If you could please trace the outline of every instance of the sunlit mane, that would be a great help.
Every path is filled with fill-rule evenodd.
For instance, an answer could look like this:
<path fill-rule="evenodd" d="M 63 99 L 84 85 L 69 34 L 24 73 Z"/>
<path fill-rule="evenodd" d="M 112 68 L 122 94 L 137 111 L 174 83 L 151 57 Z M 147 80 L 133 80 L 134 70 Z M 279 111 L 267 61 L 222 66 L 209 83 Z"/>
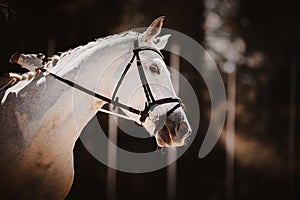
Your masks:
<path fill-rule="evenodd" d="M 49 67 L 52 66 L 54 60 L 54 62 L 56 62 L 58 58 L 61 62 L 63 59 L 76 56 L 87 50 L 99 45 L 109 40 L 127 36 L 133 36 L 137 34 L 136 32 L 132 31 L 127 31 L 117 34 L 111 35 L 101 38 L 99 38 L 84 45 L 79 46 L 73 49 L 68 50 L 64 52 L 59 52 L 59 55 L 54 55 L 50 57 L 47 58 L 48 62 L 45 65 L 45 67 Z"/>

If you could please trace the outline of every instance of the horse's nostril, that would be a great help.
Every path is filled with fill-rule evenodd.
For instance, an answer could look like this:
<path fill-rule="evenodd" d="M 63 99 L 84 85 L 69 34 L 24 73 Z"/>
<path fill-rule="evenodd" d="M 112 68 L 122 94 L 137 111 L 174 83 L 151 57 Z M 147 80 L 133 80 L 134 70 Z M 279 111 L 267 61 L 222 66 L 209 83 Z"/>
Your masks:
<path fill-rule="evenodd" d="M 178 124 L 177 131 L 177 133 L 179 137 L 183 137 L 184 135 L 188 134 L 190 130 L 189 131 L 189 127 L 187 123 L 188 122 L 182 121 Z"/>

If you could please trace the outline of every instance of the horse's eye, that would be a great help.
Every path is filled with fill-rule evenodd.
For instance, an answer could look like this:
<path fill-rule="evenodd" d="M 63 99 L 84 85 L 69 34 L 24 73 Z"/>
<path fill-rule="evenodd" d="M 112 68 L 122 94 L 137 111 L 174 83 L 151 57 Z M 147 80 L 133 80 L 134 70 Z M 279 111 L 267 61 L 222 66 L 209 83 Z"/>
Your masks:
<path fill-rule="evenodd" d="M 151 65 L 149 69 L 150 69 L 151 72 L 155 73 L 160 74 L 160 71 L 158 66 L 156 65 Z"/>

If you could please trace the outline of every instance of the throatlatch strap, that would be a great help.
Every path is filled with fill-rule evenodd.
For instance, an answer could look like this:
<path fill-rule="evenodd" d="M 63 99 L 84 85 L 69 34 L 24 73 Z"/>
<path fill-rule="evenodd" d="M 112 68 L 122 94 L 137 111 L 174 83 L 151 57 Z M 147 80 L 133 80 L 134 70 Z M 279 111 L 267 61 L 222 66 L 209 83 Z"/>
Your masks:
<path fill-rule="evenodd" d="M 133 55 L 132 59 L 130 61 L 127 65 L 120 78 L 116 86 L 112 96 L 112 101 L 117 102 L 118 102 L 119 98 L 117 97 L 116 96 L 116 95 L 123 80 L 126 74 L 131 66 L 133 61 L 135 57 L 135 55 Z M 116 107 L 116 106 L 114 104 L 113 109 L 114 111 Z"/>
<path fill-rule="evenodd" d="M 127 65 L 120 78 L 114 90 L 112 97 L 112 101 L 117 102 L 119 101 L 119 99 L 116 95 L 120 87 L 122 82 L 125 77 L 125 76 L 130 68 L 136 56 L 135 53 L 135 51 L 131 59 Z M 134 49 L 138 48 L 138 35 L 137 37 L 134 41 Z M 114 111 L 116 107 L 116 106 L 114 104 L 113 109 Z"/>

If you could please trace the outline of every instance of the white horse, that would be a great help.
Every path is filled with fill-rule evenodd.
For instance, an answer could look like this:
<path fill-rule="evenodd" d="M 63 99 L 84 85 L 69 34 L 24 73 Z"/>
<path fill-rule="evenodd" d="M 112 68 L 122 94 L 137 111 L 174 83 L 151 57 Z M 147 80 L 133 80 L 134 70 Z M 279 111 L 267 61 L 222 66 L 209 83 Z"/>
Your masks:
<path fill-rule="evenodd" d="M 18 79 L 16 84 L 9 87 L 0 93 L 1 106 L 0 113 L 0 178 L 1 186 L 0 199 L 64 199 L 72 186 L 74 172 L 73 161 L 73 151 L 74 145 L 84 127 L 88 122 L 107 101 L 121 108 L 127 116 L 143 126 L 151 135 L 155 136 L 159 146 L 182 146 L 190 133 L 190 126 L 182 109 L 174 91 L 167 68 L 161 57 L 159 50 L 164 48 L 170 35 L 157 37 L 161 30 L 164 18 L 160 17 L 153 22 L 143 34 L 131 31 L 97 40 L 62 54 L 35 71 L 26 73 L 22 76 L 11 75 L 14 80 Z M 122 79 L 125 68 L 132 58 L 133 61 Z M 66 84 L 67 80 L 77 84 Z M 92 95 L 91 90 L 99 95 Z M 166 118 L 161 121 L 162 115 Z"/>

